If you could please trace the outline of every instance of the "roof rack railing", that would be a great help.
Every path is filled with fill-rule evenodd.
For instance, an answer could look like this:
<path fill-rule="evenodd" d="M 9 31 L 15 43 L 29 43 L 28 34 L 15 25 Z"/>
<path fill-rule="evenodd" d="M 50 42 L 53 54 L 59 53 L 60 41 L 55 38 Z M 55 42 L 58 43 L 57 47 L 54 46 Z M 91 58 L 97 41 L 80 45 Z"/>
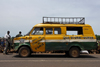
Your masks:
<path fill-rule="evenodd" d="M 85 24 L 85 18 L 83 17 L 43 17 L 43 24 Z"/>

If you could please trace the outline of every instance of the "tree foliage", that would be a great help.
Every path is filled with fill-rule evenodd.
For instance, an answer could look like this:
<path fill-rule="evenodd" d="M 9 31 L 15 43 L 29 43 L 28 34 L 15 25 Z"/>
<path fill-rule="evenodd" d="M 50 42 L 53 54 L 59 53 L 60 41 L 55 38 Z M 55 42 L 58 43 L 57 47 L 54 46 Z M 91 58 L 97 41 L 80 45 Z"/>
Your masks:
<path fill-rule="evenodd" d="M 100 40 L 100 35 L 96 35 L 96 39 L 99 40 Z"/>

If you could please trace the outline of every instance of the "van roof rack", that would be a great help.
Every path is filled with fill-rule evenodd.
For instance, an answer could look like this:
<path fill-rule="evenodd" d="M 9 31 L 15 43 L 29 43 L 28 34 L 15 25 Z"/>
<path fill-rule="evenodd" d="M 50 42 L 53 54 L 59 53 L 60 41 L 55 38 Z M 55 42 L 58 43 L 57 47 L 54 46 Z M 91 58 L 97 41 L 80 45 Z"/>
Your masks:
<path fill-rule="evenodd" d="M 43 17 L 43 24 L 85 24 L 85 18 L 83 17 Z"/>

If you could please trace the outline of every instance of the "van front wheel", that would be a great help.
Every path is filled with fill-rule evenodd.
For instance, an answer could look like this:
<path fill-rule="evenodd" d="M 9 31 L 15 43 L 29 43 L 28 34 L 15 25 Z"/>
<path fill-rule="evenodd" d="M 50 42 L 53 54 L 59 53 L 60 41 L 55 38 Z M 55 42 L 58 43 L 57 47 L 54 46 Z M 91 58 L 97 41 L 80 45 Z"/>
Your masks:
<path fill-rule="evenodd" d="M 28 57 L 30 54 L 31 53 L 29 48 L 27 47 L 21 47 L 19 50 L 19 56 L 24 57 Z"/>
<path fill-rule="evenodd" d="M 69 52 L 69 55 L 74 58 L 75 58 L 79 57 L 80 53 L 80 50 L 76 47 L 72 47 Z"/>

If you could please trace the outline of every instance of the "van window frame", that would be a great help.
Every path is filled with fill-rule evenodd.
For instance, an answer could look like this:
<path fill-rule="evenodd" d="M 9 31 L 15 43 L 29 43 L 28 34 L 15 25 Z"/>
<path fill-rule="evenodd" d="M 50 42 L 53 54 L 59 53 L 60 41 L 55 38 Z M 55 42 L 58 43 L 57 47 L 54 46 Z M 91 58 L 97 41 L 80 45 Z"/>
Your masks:
<path fill-rule="evenodd" d="M 45 27 L 45 35 L 54 35 L 54 28 L 52 27 Z M 52 32 L 53 30 L 52 34 L 46 34 L 46 29 L 48 28 L 52 28 Z"/>
<path fill-rule="evenodd" d="M 45 27 L 45 35 L 61 35 L 63 33 L 60 31 L 62 33 L 60 34 L 55 34 L 54 31 L 55 28 L 60 28 L 61 31 L 62 30 L 61 27 Z M 51 34 L 46 34 L 46 29 L 48 28 L 52 28 L 53 33 Z"/>
<path fill-rule="evenodd" d="M 44 35 L 44 27 L 34 27 L 30 34 L 33 35 Z M 32 34 L 35 29 L 36 28 L 43 28 L 43 34 Z"/>
<path fill-rule="evenodd" d="M 77 30 L 71 30 L 73 31 L 77 31 L 77 35 L 83 35 L 84 34 L 83 31 L 83 27 L 79 27 L 73 26 L 66 26 L 66 35 L 68 35 L 67 32 L 68 30 L 67 29 L 68 27 L 77 28 L 81 28 L 81 33 L 83 34 L 79 34 L 79 31 Z"/>
<path fill-rule="evenodd" d="M 61 35 L 62 34 L 61 29 L 60 27 L 54 27 L 54 35 Z M 60 28 L 60 34 L 55 34 L 55 28 Z"/>

